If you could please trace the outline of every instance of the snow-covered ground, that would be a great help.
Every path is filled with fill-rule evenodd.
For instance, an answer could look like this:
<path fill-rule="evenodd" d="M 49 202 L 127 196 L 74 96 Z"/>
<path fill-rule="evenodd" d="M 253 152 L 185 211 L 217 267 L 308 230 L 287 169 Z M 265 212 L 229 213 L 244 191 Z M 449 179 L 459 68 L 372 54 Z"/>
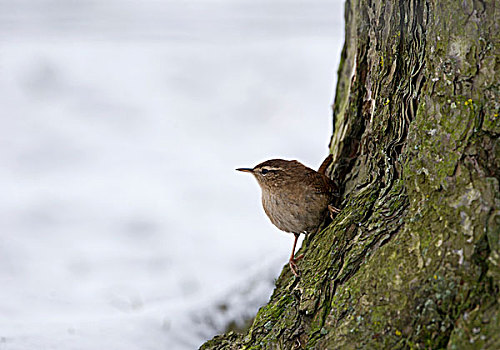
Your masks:
<path fill-rule="evenodd" d="M 258 186 L 251 176 L 233 171 L 235 167 L 251 166 L 270 157 L 295 158 L 317 168 L 326 154 L 328 139 L 332 131 L 330 105 L 343 38 L 343 3 L 338 0 L 275 1 L 271 0 L 79 0 L 0 0 L 0 349 L 87 349 L 193 349 L 225 328 L 229 321 L 241 322 L 266 302 L 292 246 L 292 237 L 273 228 L 262 211 Z"/>

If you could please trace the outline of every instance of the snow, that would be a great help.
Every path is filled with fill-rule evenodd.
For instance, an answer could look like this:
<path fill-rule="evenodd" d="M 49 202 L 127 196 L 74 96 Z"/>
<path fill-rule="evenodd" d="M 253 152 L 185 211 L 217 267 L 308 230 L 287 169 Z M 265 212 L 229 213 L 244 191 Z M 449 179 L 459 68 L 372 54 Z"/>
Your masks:
<path fill-rule="evenodd" d="M 248 167 L 273 157 L 296 159 L 316 168 L 327 154 L 327 145 L 332 129 L 330 105 L 343 38 L 343 6 L 341 1 L 197 0 L 185 1 L 93 0 L 67 1 L 45 0 L 0 0 L 0 349 L 192 349 L 224 330 L 229 322 L 243 322 L 268 300 L 274 283 L 290 252 L 293 238 L 272 226 L 262 211 L 258 186 L 251 176 L 233 171 L 237 167 Z"/>

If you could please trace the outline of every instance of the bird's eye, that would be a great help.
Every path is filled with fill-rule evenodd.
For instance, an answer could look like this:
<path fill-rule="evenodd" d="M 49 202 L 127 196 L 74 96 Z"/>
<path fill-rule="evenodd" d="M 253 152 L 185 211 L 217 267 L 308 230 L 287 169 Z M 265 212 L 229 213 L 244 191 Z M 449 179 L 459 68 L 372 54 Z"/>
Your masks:
<path fill-rule="evenodd" d="M 262 169 L 261 171 L 262 175 L 266 175 L 269 171 L 268 169 Z"/>

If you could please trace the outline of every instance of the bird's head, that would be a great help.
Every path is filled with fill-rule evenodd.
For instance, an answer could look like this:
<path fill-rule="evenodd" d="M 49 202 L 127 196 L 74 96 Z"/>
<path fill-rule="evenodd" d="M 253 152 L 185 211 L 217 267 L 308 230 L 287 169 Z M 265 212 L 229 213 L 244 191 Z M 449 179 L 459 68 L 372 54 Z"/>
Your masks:
<path fill-rule="evenodd" d="M 237 171 L 247 172 L 253 174 L 262 189 L 271 189 L 282 185 L 293 178 L 295 172 L 297 172 L 303 165 L 296 161 L 290 161 L 279 159 L 273 159 L 261 163 L 252 168 L 238 168 Z"/>

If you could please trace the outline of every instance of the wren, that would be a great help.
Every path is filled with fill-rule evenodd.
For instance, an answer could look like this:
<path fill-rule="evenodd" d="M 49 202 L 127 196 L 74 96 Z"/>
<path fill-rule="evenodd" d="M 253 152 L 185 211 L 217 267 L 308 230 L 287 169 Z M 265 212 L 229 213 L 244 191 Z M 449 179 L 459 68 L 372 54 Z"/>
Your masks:
<path fill-rule="evenodd" d="M 338 209 L 333 206 L 332 202 L 336 194 L 336 187 L 334 182 L 323 173 L 331 160 L 331 154 L 323 163 L 318 172 L 294 160 L 273 159 L 261 163 L 252 168 L 239 168 L 235 170 L 253 174 L 262 190 L 262 204 L 265 212 L 273 224 L 282 231 L 293 233 L 295 237 L 291 255 L 289 261 L 290 268 L 295 276 L 299 276 L 296 263 L 304 256 L 294 257 L 298 237 L 302 233 L 306 234 L 315 232 L 323 222 L 327 214 L 338 213 Z"/>

